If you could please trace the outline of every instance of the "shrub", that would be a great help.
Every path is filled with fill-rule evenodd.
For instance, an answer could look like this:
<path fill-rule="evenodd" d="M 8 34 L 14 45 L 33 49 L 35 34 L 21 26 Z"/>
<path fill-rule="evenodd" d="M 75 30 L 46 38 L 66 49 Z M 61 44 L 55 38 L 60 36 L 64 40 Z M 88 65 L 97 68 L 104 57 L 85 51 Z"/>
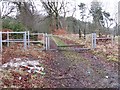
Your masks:
<path fill-rule="evenodd" d="M 64 29 L 57 29 L 59 30 L 54 30 L 53 34 L 58 35 L 68 34 L 67 33 Z"/>
<path fill-rule="evenodd" d="M 26 29 L 24 25 L 18 21 L 14 19 L 8 18 L 7 18 L 3 19 L 3 21 L 2 28 L 5 29 L 10 29 L 15 32 L 25 31 Z M 22 38 L 24 36 L 22 35 L 18 34 L 20 35 L 16 34 L 11 35 L 14 37 L 12 38 L 17 38 L 15 37 L 19 38 Z"/>
<path fill-rule="evenodd" d="M 4 29 L 5 28 L 10 29 L 14 31 L 25 31 L 25 28 L 23 24 L 18 21 L 14 19 L 3 19 L 3 23 L 2 28 Z"/>

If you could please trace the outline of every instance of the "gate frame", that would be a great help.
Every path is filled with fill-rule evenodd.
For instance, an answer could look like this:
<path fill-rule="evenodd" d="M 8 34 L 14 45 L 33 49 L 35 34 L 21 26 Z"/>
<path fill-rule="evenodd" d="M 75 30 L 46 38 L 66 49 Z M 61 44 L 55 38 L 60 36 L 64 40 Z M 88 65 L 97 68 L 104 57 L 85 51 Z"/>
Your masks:
<path fill-rule="evenodd" d="M 2 44 L 3 42 L 7 42 L 7 46 L 9 47 L 9 42 L 22 42 L 24 43 L 24 48 L 26 51 L 27 47 L 27 39 L 26 35 L 27 37 L 27 32 L 26 31 L 24 32 L 1 32 L 0 30 L 0 51 L 2 52 L 3 51 Z M 23 34 L 23 39 L 13 39 L 10 41 L 9 36 L 9 34 Z M 2 40 L 2 34 L 7 34 L 7 39 L 6 40 Z M 19 40 L 17 41 L 11 41 L 13 40 Z M 21 40 L 22 40 L 23 41 L 21 41 Z"/>
<path fill-rule="evenodd" d="M 43 39 L 46 39 L 44 40 L 43 41 L 43 49 L 41 50 L 48 50 L 49 48 L 50 41 L 49 40 L 48 34 L 46 32 L 46 36 L 44 33 L 32 33 L 30 34 L 30 32 L 29 31 L 19 32 L 1 32 L 0 30 L 0 52 L 4 51 L 3 50 L 2 46 L 3 48 L 2 44 L 3 42 L 7 42 L 7 47 L 9 47 L 9 43 L 12 42 L 23 42 L 24 44 L 24 48 L 26 51 L 27 47 L 29 47 L 31 42 L 41 42 L 39 41 L 30 41 L 30 35 L 34 34 L 32 35 L 36 34 L 34 35 L 43 34 Z M 23 38 L 21 39 L 14 39 L 10 40 L 9 38 L 9 34 L 12 34 L 10 33 L 15 34 L 13 33 L 19 34 L 23 34 Z M 2 34 L 7 34 L 7 39 L 6 40 L 2 40 Z M 13 41 L 16 40 L 18 41 Z M 47 40 L 47 41 L 46 42 L 46 40 Z M 46 46 L 45 47 L 45 45 L 46 45 Z"/>
<path fill-rule="evenodd" d="M 97 39 L 111 39 L 111 41 L 112 47 L 114 43 L 113 44 L 114 40 L 113 41 L 114 37 L 112 36 L 109 38 L 97 38 L 97 37 L 96 33 L 92 33 L 92 49 L 95 49 L 97 45 L 96 42 Z"/>

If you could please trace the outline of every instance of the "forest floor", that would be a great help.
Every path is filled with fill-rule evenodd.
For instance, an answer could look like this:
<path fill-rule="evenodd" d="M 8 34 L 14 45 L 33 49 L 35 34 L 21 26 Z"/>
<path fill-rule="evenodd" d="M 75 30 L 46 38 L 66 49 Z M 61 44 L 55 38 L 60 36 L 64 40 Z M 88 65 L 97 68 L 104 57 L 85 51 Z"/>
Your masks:
<path fill-rule="evenodd" d="M 97 54 L 94 53 L 96 52 L 92 50 L 85 52 L 68 51 L 64 51 L 58 50 L 56 44 L 55 44 L 52 39 L 51 47 L 55 49 L 57 49 L 56 50 L 42 51 L 39 50 L 40 47 L 32 45 L 27 51 L 21 49 L 21 44 L 13 45 L 11 47 L 7 48 L 5 46 L 2 56 L 2 63 L 3 63 L 0 67 L 0 88 L 116 88 L 120 87 L 119 83 L 118 82 L 118 62 L 116 61 L 111 60 L 106 60 L 106 58 L 102 57 Z M 39 49 L 38 50 L 33 49 L 35 48 Z"/>

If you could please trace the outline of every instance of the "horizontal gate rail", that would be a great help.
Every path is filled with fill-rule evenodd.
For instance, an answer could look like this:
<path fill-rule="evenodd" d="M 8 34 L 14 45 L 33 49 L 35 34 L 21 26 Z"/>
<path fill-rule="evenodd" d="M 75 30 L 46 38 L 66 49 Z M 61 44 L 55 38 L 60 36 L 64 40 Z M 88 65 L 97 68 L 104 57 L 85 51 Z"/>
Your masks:
<path fill-rule="evenodd" d="M 9 47 L 9 43 L 12 42 L 19 43 L 17 42 L 24 43 L 24 49 L 26 50 L 28 46 L 29 48 L 30 44 L 31 43 L 37 43 L 38 42 L 43 43 L 43 49 L 42 50 L 46 49 L 45 48 L 44 44 L 45 46 L 45 37 L 44 33 L 29 33 L 29 31 L 21 32 L 1 32 L 0 30 L 0 50 L 2 53 L 2 46 L 3 48 L 2 44 L 3 42 L 7 42 L 7 46 Z M 43 35 L 43 41 L 39 40 L 34 41 L 30 40 L 30 35 Z M 12 39 L 8 38 L 11 36 L 8 34 L 22 34 L 23 36 L 23 38 L 21 39 Z M 3 33 L 4 34 L 6 34 L 7 38 L 6 36 L 6 40 L 2 40 Z M 48 44 L 49 44 L 49 43 L 48 42 Z"/>
<path fill-rule="evenodd" d="M 67 45 L 60 45 L 57 47 L 72 47 L 77 46 L 84 47 L 86 45 L 81 45 L 77 44 L 79 45 L 75 44 L 77 45 L 73 44 L 69 44 Z"/>
<path fill-rule="evenodd" d="M 0 50 L 2 53 L 2 44 L 3 42 L 7 42 L 7 46 L 9 46 L 9 43 L 12 42 L 23 42 L 24 43 L 24 47 L 25 51 L 27 48 L 27 36 L 26 38 L 27 32 L 26 31 L 24 32 L 1 32 L 0 30 Z M 23 34 L 23 39 L 9 39 L 9 37 L 10 35 L 8 34 Z M 6 34 L 7 36 L 6 40 L 2 40 L 2 34 Z"/>
<path fill-rule="evenodd" d="M 98 38 L 96 34 L 97 33 L 92 33 L 92 48 L 95 49 L 97 44 L 97 40 L 99 40 L 104 41 L 102 40 L 108 41 L 106 40 L 111 40 L 111 41 L 112 47 L 114 43 L 113 40 L 114 39 L 113 36 L 109 37 Z"/>

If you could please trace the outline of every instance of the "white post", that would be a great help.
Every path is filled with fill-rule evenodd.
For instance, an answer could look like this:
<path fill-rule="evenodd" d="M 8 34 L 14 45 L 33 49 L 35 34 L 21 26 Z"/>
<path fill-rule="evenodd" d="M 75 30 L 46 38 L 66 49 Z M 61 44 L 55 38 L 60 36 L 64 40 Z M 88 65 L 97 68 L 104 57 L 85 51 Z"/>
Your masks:
<path fill-rule="evenodd" d="M 9 47 L 9 34 L 7 30 L 7 47 Z"/>
<path fill-rule="evenodd" d="M 2 32 L 0 32 L 0 48 L 2 54 Z"/>
<path fill-rule="evenodd" d="M 95 49 L 96 47 L 96 33 L 92 33 L 92 48 Z"/>
<path fill-rule="evenodd" d="M 46 32 L 45 39 L 46 50 L 48 50 L 47 43 L 48 45 L 47 40 L 47 34 Z"/>
<path fill-rule="evenodd" d="M 28 30 L 28 47 L 30 46 L 30 36 L 29 35 L 30 35 Z"/>
<path fill-rule="evenodd" d="M 43 32 L 43 46 L 45 50 L 45 34 Z"/>
<path fill-rule="evenodd" d="M 24 48 L 26 51 L 27 46 L 26 48 L 27 44 L 26 40 L 27 42 L 26 37 L 26 32 L 25 30 L 24 37 Z"/>

